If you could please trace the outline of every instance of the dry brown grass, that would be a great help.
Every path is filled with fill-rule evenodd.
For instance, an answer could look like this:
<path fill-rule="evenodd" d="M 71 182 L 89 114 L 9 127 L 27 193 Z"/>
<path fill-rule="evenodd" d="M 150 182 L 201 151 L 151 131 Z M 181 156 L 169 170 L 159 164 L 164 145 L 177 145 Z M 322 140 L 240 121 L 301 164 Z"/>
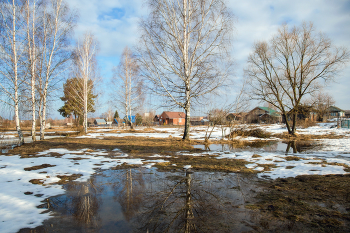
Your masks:
<path fill-rule="evenodd" d="M 245 137 L 252 137 L 263 138 L 267 138 L 271 137 L 271 133 L 269 133 L 259 128 L 247 128 L 243 127 L 245 128 L 238 128 L 233 130 L 230 135 L 230 138 L 233 138 L 238 136 Z"/>
<path fill-rule="evenodd" d="M 82 149 L 89 148 L 93 150 L 100 149 L 112 150 L 113 149 L 118 148 L 127 153 L 144 153 L 147 155 L 157 153 L 171 152 L 175 152 L 180 150 L 197 151 L 200 149 L 194 149 L 189 141 L 184 141 L 180 139 L 174 139 L 176 138 L 168 139 L 160 139 L 140 137 L 127 137 L 119 138 L 113 137 L 101 139 L 87 138 L 74 138 L 67 137 L 65 138 L 58 138 L 47 140 L 41 141 L 37 141 L 33 143 L 27 143 L 8 152 L 14 154 L 19 154 L 25 157 L 28 155 L 34 155 L 38 152 L 44 151 L 49 149 L 58 148 L 64 148 L 72 150 L 77 150 Z"/>
<path fill-rule="evenodd" d="M 172 157 L 163 158 L 169 161 L 169 163 L 157 164 L 156 167 L 166 170 L 181 169 L 186 165 L 190 164 L 196 170 L 218 171 L 237 172 L 246 172 L 248 173 L 257 172 L 245 167 L 246 161 L 234 159 L 222 159 L 218 160 L 215 156 L 190 156 L 180 155 L 175 152 L 182 151 L 187 151 L 197 153 L 203 151 L 200 149 L 192 147 L 193 141 L 185 141 L 181 139 L 171 138 L 161 139 L 138 137 L 125 137 L 123 138 L 105 138 L 104 140 L 87 138 L 83 139 L 73 138 L 59 138 L 26 144 L 15 148 L 8 153 L 13 154 L 17 154 L 23 157 L 27 157 L 40 156 L 36 153 L 50 149 L 57 148 L 65 148 L 71 150 L 76 150 L 88 148 L 92 150 L 104 149 L 110 152 L 110 156 L 115 156 L 115 153 L 111 153 L 113 149 L 118 148 L 124 152 L 129 154 L 129 157 L 134 158 L 143 158 L 149 160 L 156 159 L 157 158 L 148 157 L 155 154 L 164 155 L 171 155 Z M 49 156 L 59 157 L 60 155 L 54 152 L 49 154 Z M 75 157 L 75 161 L 80 159 L 79 155 Z M 172 164 L 176 164 L 176 166 L 172 166 Z"/>
<path fill-rule="evenodd" d="M 344 135 L 337 135 L 333 133 L 329 134 L 319 135 L 298 134 L 297 132 L 295 135 L 291 135 L 287 133 L 289 132 L 285 132 L 281 134 L 274 134 L 273 136 L 277 138 L 288 140 L 299 141 L 308 141 L 316 139 L 337 139 L 344 138 Z"/>
<path fill-rule="evenodd" d="M 350 228 L 350 188 L 349 184 L 350 180 L 350 175 L 330 175 L 322 176 L 315 175 L 311 176 L 299 176 L 295 178 L 278 179 L 264 182 L 265 191 L 257 195 L 259 200 L 258 204 L 252 206 L 255 209 L 259 209 L 262 214 L 261 222 L 266 222 L 266 228 L 273 232 L 273 222 L 279 221 L 283 225 L 289 225 L 293 227 L 299 224 L 303 229 L 307 229 L 307 232 L 349 232 Z"/>

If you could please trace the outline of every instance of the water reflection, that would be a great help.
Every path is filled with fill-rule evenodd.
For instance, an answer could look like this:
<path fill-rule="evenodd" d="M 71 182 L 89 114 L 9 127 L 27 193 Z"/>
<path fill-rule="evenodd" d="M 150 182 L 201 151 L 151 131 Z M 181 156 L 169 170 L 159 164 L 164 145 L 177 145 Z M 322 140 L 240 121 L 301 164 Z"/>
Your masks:
<path fill-rule="evenodd" d="M 130 221 L 135 215 L 138 211 L 141 206 L 143 199 L 143 193 L 145 184 L 144 183 L 143 173 L 139 170 L 133 169 L 129 169 L 127 170 L 123 170 L 119 173 L 110 174 L 113 181 L 113 185 L 114 197 L 118 201 L 122 208 L 122 211 L 125 217 L 126 221 Z"/>
<path fill-rule="evenodd" d="M 293 153 L 297 153 L 298 151 L 296 144 L 296 141 L 288 141 L 287 147 L 286 149 L 286 153 L 289 153 L 290 149 L 292 148 Z M 299 153 L 300 151 L 300 146 L 299 148 Z"/>
<path fill-rule="evenodd" d="M 287 141 L 285 142 L 268 141 L 264 142 L 261 142 L 249 145 L 250 146 L 243 146 L 232 144 L 215 144 L 195 145 L 192 147 L 197 148 L 204 150 L 210 151 L 231 152 L 252 151 L 256 151 L 279 152 L 294 153 L 303 152 L 314 148 L 315 146 L 313 143 L 305 141 L 302 142 L 298 141 Z"/>
<path fill-rule="evenodd" d="M 230 232 L 235 228 L 233 223 L 236 223 L 231 216 L 232 206 L 228 204 L 233 200 L 226 195 L 227 190 L 221 190 L 210 186 L 207 182 L 194 179 L 191 172 L 187 172 L 185 177 L 175 177 L 174 180 L 167 184 L 166 189 L 158 190 L 154 192 L 149 192 L 145 198 L 148 203 L 137 219 L 138 226 L 134 231 L 141 232 L 204 232 Z"/>
<path fill-rule="evenodd" d="M 73 182 L 65 186 L 67 194 L 49 198 L 45 207 L 54 213 L 55 217 L 44 222 L 43 226 L 36 228 L 37 232 L 158 232 L 240 232 L 253 230 L 251 223 L 258 222 L 256 212 L 244 208 L 246 202 L 250 200 L 250 190 L 256 190 L 254 183 L 255 175 L 248 175 L 213 172 L 185 172 L 159 172 L 155 170 L 137 169 L 123 169 L 119 170 L 109 170 L 94 176 L 90 181 L 85 183 Z M 20 232 L 31 232 L 23 230 Z"/>
<path fill-rule="evenodd" d="M 91 178 L 88 182 L 72 182 L 64 186 L 68 195 L 63 195 L 47 199 L 47 204 L 46 208 L 51 211 L 57 212 L 61 212 L 64 216 L 72 216 L 76 225 L 82 229 L 93 229 L 97 230 L 101 225 L 101 219 L 98 214 L 100 205 L 102 201 L 98 194 L 103 192 L 103 186 L 96 182 L 95 178 Z"/>

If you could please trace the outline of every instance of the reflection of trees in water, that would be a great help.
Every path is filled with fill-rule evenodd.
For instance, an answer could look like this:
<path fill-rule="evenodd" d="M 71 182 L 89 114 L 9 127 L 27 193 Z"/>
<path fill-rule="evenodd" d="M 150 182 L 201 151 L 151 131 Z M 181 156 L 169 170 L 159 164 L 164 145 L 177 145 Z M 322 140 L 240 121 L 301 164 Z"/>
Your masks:
<path fill-rule="evenodd" d="M 210 172 L 199 172 L 193 173 L 187 172 L 185 176 L 181 173 L 160 172 L 152 170 L 146 170 L 142 169 L 132 169 L 110 170 L 95 176 L 86 183 L 72 182 L 64 186 L 67 190 L 66 195 L 57 196 L 49 199 L 49 209 L 62 213 L 68 230 L 72 227 L 81 227 L 80 232 L 96 232 L 108 229 L 118 231 L 122 226 L 123 231 L 128 232 L 132 229 L 133 232 L 230 232 L 234 231 L 243 232 L 253 230 L 246 222 L 257 222 L 251 211 L 243 208 L 246 202 L 251 201 L 250 190 L 257 190 L 253 183 L 255 175 L 250 176 L 237 174 Z M 107 216 L 105 220 L 99 216 Z M 113 204 L 112 198 L 118 203 Z M 122 210 L 123 216 L 119 215 Z M 107 201 L 103 203 L 106 197 Z"/>
<path fill-rule="evenodd" d="M 193 178 L 191 173 L 187 172 L 185 177 L 179 177 L 162 185 L 155 190 L 148 190 L 145 192 L 144 205 L 140 213 L 135 220 L 135 226 L 139 232 L 219 232 L 229 232 L 233 229 L 229 229 L 230 216 L 224 203 L 229 200 L 214 186 L 209 185 L 212 182 L 199 182 Z M 232 205 L 226 206 L 232 209 Z M 164 179 L 160 181 L 165 182 Z"/>
<path fill-rule="evenodd" d="M 88 228 L 96 230 L 100 227 L 101 220 L 98 215 L 99 204 L 100 200 L 97 198 L 97 194 L 102 191 L 102 188 L 95 185 L 95 181 L 92 177 L 88 182 L 72 182 L 68 183 L 65 187 L 67 191 L 67 195 L 65 195 L 65 200 L 58 199 L 60 197 L 53 197 L 48 200 L 48 206 L 50 210 L 58 210 L 64 214 L 73 216 L 76 222 L 84 228 L 88 229 Z"/>
<path fill-rule="evenodd" d="M 110 178 L 112 178 L 113 183 L 112 187 L 115 194 L 115 199 L 118 201 L 122 208 L 122 210 L 126 220 L 129 222 L 132 217 L 137 213 L 143 201 L 143 193 L 145 185 L 142 171 L 138 169 L 125 169 L 118 173 L 114 173 L 114 176 Z"/>

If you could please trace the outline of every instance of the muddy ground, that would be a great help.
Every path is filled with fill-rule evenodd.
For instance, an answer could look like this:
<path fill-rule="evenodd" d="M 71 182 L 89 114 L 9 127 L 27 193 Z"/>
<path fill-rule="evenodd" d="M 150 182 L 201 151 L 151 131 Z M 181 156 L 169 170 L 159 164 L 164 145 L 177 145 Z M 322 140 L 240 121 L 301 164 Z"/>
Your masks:
<path fill-rule="evenodd" d="M 295 178 L 290 178 L 271 180 L 259 179 L 260 192 L 250 191 L 254 196 L 254 202 L 247 201 L 246 208 L 255 211 L 259 214 L 259 224 L 252 224 L 252 228 L 257 232 L 350 232 L 350 175 L 328 175 L 324 176 L 299 176 Z M 74 150 L 88 148 L 92 150 L 104 149 L 110 152 L 109 156 L 114 157 L 112 150 L 116 148 L 121 149 L 124 153 L 128 153 L 130 158 L 147 158 L 151 155 L 157 154 L 162 155 L 171 155 L 168 163 L 162 163 L 155 165 L 158 169 L 166 171 L 177 171 L 187 164 L 191 164 L 194 171 L 214 171 L 248 173 L 255 173 L 257 172 L 246 168 L 247 162 L 243 160 L 217 159 L 213 156 L 184 156 L 176 153 L 180 151 L 201 152 L 202 150 L 192 146 L 203 142 L 197 141 L 184 141 L 180 139 L 172 138 L 161 139 L 133 137 L 94 139 L 79 139 L 71 137 L 65 137 L 25 144 L 10 151 L 5 155 L 20 155 L 24 158 L 45 150 L 56 148 L 63 148 Z M 253 142 L 231 141 L 233 147 L 260 146 L 267 142 L 259 141 Z M 51 156 L 60 156 L 53 152 Z M 311 137 L 303 136 L 303 139 Z M 267 164 L 265 170 L 269 169 Z"/>

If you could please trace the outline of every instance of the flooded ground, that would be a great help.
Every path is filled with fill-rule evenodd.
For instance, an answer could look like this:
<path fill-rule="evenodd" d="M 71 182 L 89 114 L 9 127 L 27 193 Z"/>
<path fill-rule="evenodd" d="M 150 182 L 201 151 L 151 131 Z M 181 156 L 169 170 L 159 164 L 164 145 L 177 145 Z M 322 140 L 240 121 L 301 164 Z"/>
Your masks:
<path fill-rule="evenodd" d="M 10 232 L 15 232 L 22 227 L 19 232 L 282 232 L 348 232 L 350 228 L 350 197 L 349 157 L 346 151 L 320 151 L 318 141 L 291 141 L 287 144 L 283 141 L 245 141 L 229 144 L 218 144 L 204 145 L 200 142 L 186 143 L 179 139 L 169 138 L 163 139 L 127 137 L 126 138 L 82 139 L 68 137 L 36 142 L 17 147 L 1 158 L 0 171 L 5 175 L 3 179 L 4 190 L 13 190 L 17 187 L 16 196 L 4 191 L 8 199 L 15 202 L 3 201 L 2 205 L 10 212 L 27 223 Z M 34 205 L 30 216 L 33 216 L 33 209 L 38 211 L 35 219 L 31 219 L 21 211 L 15 212 L 18 200 L 33 201 Z M 4 215 L 3 226 L 12 226 L 15 221 Z M 191 166 L 190 170 L 183 169 Z"/>
<path fill-rule="evenodd" d="M 241 174 L 217 172 L 192 172 L 188 170 L 179 172 L 160 172 L 155 169 L 135 168 L 128 169 L 115 169 L 100 171 L 86 182 L 70 182 L 64 185 L 65 194 L 48 198 L 39 206 L 44 212 L 51 212 L 52 218 L 44 221 L 42 225 L 33 229 L 21 229 L 19 233 L 64 232 L 72 233 L 85 232 L 256 232 L 346 232 L 350 229 L 349 185 L 350 176 L 346 175 L 318 176 L 301 176 L 296 178 L 280 179 L 272 181 L 258 179 L 255 174 Z"/>
<path fill-rule="evenodd" d="M 251 143 L 251 145 L 243 147 L 237 147 L 237 145 L 229 144 L 219 144 L 199 145 L 195 145 L 192 147 L 208 151 L 229 152 L 254 151 L 279 152 L 291 153 L 304 152 L 310 151 L 316 148 L 317 144 L 314 142 L 309 141 L 304 142 L 296 141 L 285 142 L 279 141 L 262 141 L 264 142 L 258 141 L 260 142 Z"/>
<path fill-rule="evenodd" d="M 259 218 L 256 211 L 245 208 L 245 204 L 252 201 L 252 194 L 259 190 L 255 184 L 257 180 L 255 176 L 230 173 L 210 172 L 159 172 L 155 169 L 127 169 L 107 170 L 95 175 L 87 182 L 74 182 L 64 185 L 67 194 L 46 199 L 40 207 L 45 211 L 51 211 L 54 217 L 44 222 L 42 226 L 36 228 L 34 232 L 179 232 L 244 232 L 254 230 L 251 226 L 257 224 Z M 19 232 L 32 232 L 28 229 L 23 229 Z"/>

